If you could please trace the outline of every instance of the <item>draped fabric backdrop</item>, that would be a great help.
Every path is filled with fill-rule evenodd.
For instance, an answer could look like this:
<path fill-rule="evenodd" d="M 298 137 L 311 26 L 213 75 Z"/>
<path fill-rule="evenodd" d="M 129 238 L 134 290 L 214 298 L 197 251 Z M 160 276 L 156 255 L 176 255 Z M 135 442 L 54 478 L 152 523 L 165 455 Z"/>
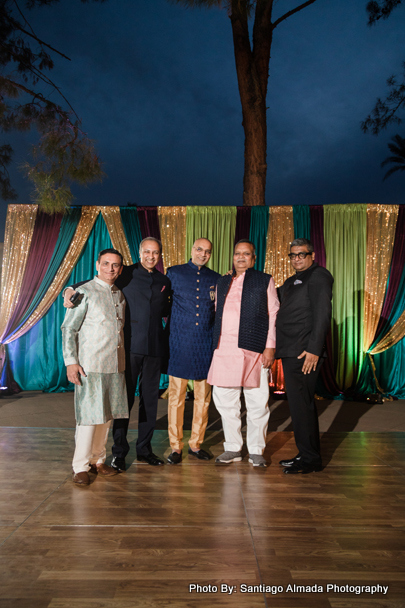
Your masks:
<path fill-rule="evenodd" d="M 236 207 L 187 207 L 186 224 L 186 252 L 187 260 L 189 259 L 192 246 L 196 239 L 204 237 L 209 239 L 213 245 L 211 258 L 206 266 L 224 275 L 232 266 L 233 249 L 236 224 Z"/>
<path fill-rule="evenodd" d="M 262 271 L 264 271 L 266 257 L 267 241 L 267 237 L 269 218 L 269 207 L 260 206 L 251 208 L 251 220 L 249 238 L 255 245 L 256 249 L 256 256 L 255 269 Z"/>
<path fill-rule="evenodd" d="M 329 269 L 335 278 L 331 330 L 326 342 L 328 356 L 316 391 L 327 396 L 348 397 L 383 390 L 398 397 L 405 396 L 405 205 L 349 205 L 301 206 L 239 208 L 235 207 L 73 207 L 68 214 L 49 216 L 39 212 L 36 205 L 10 205 L 7 214 L 2 270 L 0 324 L 0 364 L 1 386 L 14 390 L 64 391 L 73 389 L 67 381 L 62 356 L 60 327 L 65 313 L 60 295 L 65 285 L 93 278 L 98 251 L 113 246 L 121 252 L 127 265 L 139 261 L 139 241 L 151 235 L 163 242 L 163 261 L 161 269 L 188 261 L 195 238 L 206 237 L 213 242 L 213 251 L 208 267 L 225 274 L 231 267 L 234 242 L 248 237 L 256 246 L 256 268 L 271 273 L 278 287 L 293 273 L 287 254 L 292 240 L 299 237 L 312 238 L 317 262 Z M 283 390 L 284 384 L 281 364 L 277 362 L 273 368 L 273 389 Z M 161 388 L 167 384 L 167 377 L 162 375 Z"/>
<path fill-rule="evenodd" d="M 158 210 L 160 231 L 163 249 L 163 263 L 165 271 L 172 266 L 186 263 L 185 247 L 186 231 L 186 207 L 159 207 Z"/>
<path fill-rule="evenodd" d="M 160 231 L 158 215 L 158 211 L 157 207 L 137 207 L 141 233 L 143 239 L 149 236 L 153 237 L 161 241 L 161 235 Z M 160 272 L 164 272 L 163 263 L 163 258 L 158 263 L 156 267 Z"/>
<path fill-rule="evenodd" d="M 269 211 L 269 218 L 265 266 L 265 271 L 272 275 L 274 279 L 276 287 L 282 285 L 288 277 L 292 275 L 294 271 L 289 261 L 288 255 L 290 244 L 294 238 L 294 230 L 293 209 L 290 205 L 285 207 L 271 207 Z M 271 369 L 272 374 L 271 383 L 272 387 L 278 392 L 284 392 L 285 386 L 283 370 L 281 360 L 276 360 Z"/>
<path fill-rule="evenodd" d="M 311 230 L 310 207 L 302 205 L 297 206 L 297 205 L 293 207 L 294 233 L 294 238 L 305 238 L 311 241 Z"/>
<path fill-rule="evenodd" d="M 329 205 L 324 207 L 324 232 L 326 259 L 326 267 L 331 273 L 335 279 L 333 292 L 332 309 L 332 353 L 337 384 L 341 391 L 353 389 L 357 381 L 363 356 L 363 322 L 367 232 L 367 206 L 358 204 L 350 205 Z"/>
<path fill-rule="evenodd" d="M 238 207 L 237 209 L 236 226 L 234 240 L 234 244 L 238 243 L 241 239 L 249 239 L 250 233 L 251 215 L 252 207 Z"/>

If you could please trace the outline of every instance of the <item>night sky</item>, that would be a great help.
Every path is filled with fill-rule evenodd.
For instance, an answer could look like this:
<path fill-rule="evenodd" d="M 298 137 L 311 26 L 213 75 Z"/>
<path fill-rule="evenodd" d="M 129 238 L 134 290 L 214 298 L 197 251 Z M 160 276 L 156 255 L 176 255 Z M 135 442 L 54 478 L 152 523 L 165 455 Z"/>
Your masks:
<path fill-rule="evenodd" d="M 75 204 L 104 205 L 242 205 L 243 153 L 243 132 L 233 53 L 231 26 L 226 12 L 218 10 L 190 10 L 163 0 L 110 0 L 103 4 L 62 0 L 60 4 L 26 12 L 37 35 L 69 56 L 72 62 L 54 56 L 56 65 L 51 77 L 62 90 L 82 119 L 84 129 L 95 142 L 107 176 L 102 183 L 83 188 L 74 188 Z M 360 123 L 372 109 L 378 96 L 385 97 L 386 79 L 393 73 L 400 75 L 405 53 L 404 37 L 405 6 L 398 7 L 387 21 L 381 21 L 371 28 L 367 26 L 366 0 L 318 0 L 314 4 L 279 25 L 274 34 L 268 94 L 268 170 L 266 203 L 274 205 L 360 203 L 404 204 L 405 174 L 398 171 L 384 183 L 380 163 L 389 153 L 386 143 L 397 133 L 404 135 L 403 128 L 394 126 L 377 137 L 361 132 Z M 19 195 L 18 203 L 30 202 L 30 186 L 14 168 L 11 176 Z M 29 138 L 20 134 L 8 138 L 16 149 L 15 165 L 24 162 Z M 276 5 L 275 18 L 296 6 L 300 1 L 280 0 Z M 0 240 L 3 240 L 6 204 L 1 202 Z M 51 99 L 59 101 L 55 92 Z"/>

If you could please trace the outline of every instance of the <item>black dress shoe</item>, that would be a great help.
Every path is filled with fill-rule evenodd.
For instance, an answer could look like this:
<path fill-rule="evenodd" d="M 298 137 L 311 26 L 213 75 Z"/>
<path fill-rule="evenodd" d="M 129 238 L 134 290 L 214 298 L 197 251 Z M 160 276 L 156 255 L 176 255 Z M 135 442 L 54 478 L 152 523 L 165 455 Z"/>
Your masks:
<path fill-rule="evenodd" d="M 150 453 L 152 454 L 144 455 L 137 455 L 137 461 L 140 462 L 144 462 L 148 464 L 153 466 L 157 466 L 164 465 L 164 461 L 160 458 L 155 455 L 156 454 Z"/>
<path fill-rule="evenodd" d="M 314 472 L 318 472 L 322 470 L 322 465 L 316 465 L 306 464 L 299 461 L 288 467 L 284 468 L 283 472 L 286 474 L 305 474 Z"/>
<path fill-rule="evenodd" d="M 190 448 L 188 448 L 188 454 L 192 455 L 201 460 L 205 460 L 206 461 L 211 459 L 211 456 L 205 450 L 201 449 L 197 450 L 199 451 L 194 451 Z"/>
<path fill-rule="evenodd" d="M 168 464 L 179 464 L 182 460 L 182 455 L 181 451 L 180 453 L 174 451 L 168 456 L 167 460 Z"/>
<path fill-rule="evenodd" d="M 111 464 L 110 466 L 120 472 L 121 471 L 125 471 L 126 469 L 125 459 L 114 456 L 112 459 Z"/>
<path fill-rule="evenodd" d="M 302 456 L 298 455 L 290 459 L 280 460 L 279 463 L 282 466 L 286 467 L 290 467 L 295 463 L 300 461 Z"/>

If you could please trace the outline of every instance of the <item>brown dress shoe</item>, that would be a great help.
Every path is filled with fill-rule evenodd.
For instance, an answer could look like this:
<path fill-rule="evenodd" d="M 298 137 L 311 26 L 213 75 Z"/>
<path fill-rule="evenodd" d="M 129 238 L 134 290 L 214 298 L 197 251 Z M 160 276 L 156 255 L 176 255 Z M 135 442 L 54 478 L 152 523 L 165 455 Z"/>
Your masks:
<path fill-rule="evenodd" d="M 97 469 L 97 473 L 103 476 L 113 476 L 118 474 L 119 472 L 114 468 L 103 463 L 104 464 L 98 464 L 96 465 Z"/>
<path fill-rule="evenodd" d="M 78 485 L 89 485 L 90 483 L 90 478 L 87 472 L 83 471 L 81 472 L 74 474 L 73 473 L 72 480 L 73 482 Z"/>

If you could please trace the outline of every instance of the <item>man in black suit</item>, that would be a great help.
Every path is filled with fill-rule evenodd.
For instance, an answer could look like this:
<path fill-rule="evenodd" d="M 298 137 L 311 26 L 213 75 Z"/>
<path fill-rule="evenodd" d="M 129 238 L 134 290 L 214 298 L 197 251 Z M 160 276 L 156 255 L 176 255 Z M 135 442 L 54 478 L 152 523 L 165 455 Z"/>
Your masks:
<path fill-rule="evenodd" d="M 163 465 L 164 461 L 152 452 L 151 442 L 156 423 L 160 376 L 163 365 L 168 356 L 168 339 L 161 320 L 170 314 L 171 281 L 155 268 L 161 257 L 161 242 L 153 237 L 147 237 L 140 244 L 140 262 L 130 266 L 124 266 L 117 285 L 124 294 L 127 304 L 124 330 L 126 361 L 126 378 L 129 413 L 133 407 L 137 382 L 139 378 L 139 402 L 138 435 L 136 446 L 137 460 L 155 466 Z M 129 419 L 114 420 L 113 429 L 114 444 L 112 448 L 113 457 L 111 466 L 118 470 L 125 470 L 125 458 L 130 448 L 127 439 Z M 73 293 L 70 289 L 65 291 L 65 306 Z"/>
<path fill-rule="evenodd" d="M 287 397 L 289 404 L 298 454 L 294 458 L 280 461 L 286 474 L 308 473 L 321 470 L 322 466 L 317 409 L 314 401 L 315 387 L 323 360 L 326 336 L 330 328 L 331 318 L 331 305 L 333 278 L 329 271 L 317 265 L 312 242 L 301 237 L 291 243 L 289 256 L 296 274 L 291 277 L 279 288 L 280 306 L 276 323 L 276 358 L 282 359 Z"/>

